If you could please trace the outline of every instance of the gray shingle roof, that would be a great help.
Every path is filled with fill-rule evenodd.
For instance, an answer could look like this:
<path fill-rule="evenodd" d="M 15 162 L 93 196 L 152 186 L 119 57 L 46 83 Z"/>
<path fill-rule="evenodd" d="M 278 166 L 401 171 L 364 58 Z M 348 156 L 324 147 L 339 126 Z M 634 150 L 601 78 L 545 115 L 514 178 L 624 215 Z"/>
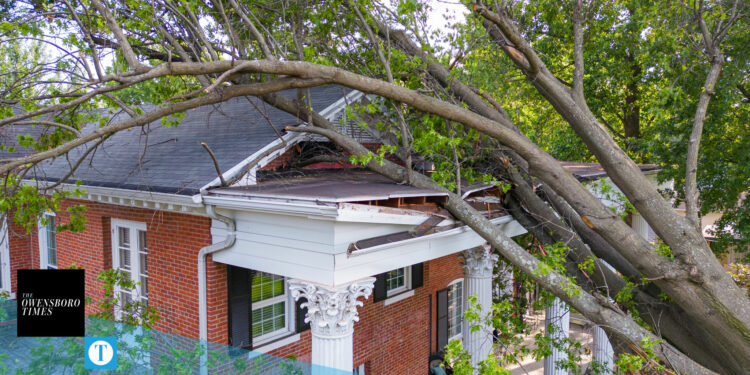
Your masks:
<path fill-rule="evenodd" d="M 218 177 L 210 155 L 199 145 L 205 141 L 214 152 L 223 173 L 279 137 L 271 126 L 282 133 L 285 126 L 291 126 L 301 123 L 297 118 L 274 108 L 255 98 L 242 96 L 219 104 L 200 107 L 186 112 L 185 117 L 176 128 L 161 126 L 158 121 L 139 128 L 133 128 L 116 134 L 106 141 L 83 163 L 68 181 L 73 182 L 80 178 L 86 185 L 191 195 L 197 193 L 198 189 Z M 311 89 L 312 105 L 319 112 L 347 94 L 351 90 L 338 86 L 325 86 Z M 57 181 L 69 171 L 69 162 L 64 158 L 58 158 L 53 161 L 42 163 L 37 174 L 49 181 Z M 70 163 L 74 163 L 84 150 L 75 150 L 69 154 Z M 293 97 L 297 91 L 292 90 L 281 93 Z"/>

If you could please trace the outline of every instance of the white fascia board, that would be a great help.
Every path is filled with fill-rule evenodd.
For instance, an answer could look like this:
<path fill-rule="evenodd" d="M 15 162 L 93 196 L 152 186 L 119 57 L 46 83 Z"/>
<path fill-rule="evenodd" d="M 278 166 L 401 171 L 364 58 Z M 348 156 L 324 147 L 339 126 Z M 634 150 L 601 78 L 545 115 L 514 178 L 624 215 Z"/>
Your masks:
<path fill-rule="evenodd" d="M 215 254 L 212 260 L 236 266 L 319 283 L 326 285 L 338 285 L 398 268 L 439 258 L 447 255 L 456 254 L 464 250 L 483 244 L 487 242 L 467 226 L 393 243 L 385 244 L 349 255 L 345 251 L 330 253 L 312 250 L 302 250 L 296 247 L 286 248 L 290 244 L 278 242 L 253 244 L 254 239 L 248 242 L 252 236 L 244 239 L 239 238 L 234 248 Z M 490 220 L 508 236 L 515 236 L 525 232 L 523 228 L 508 215 Z M 212 235 L 219 235 L 222 230 L 218 228 L 212 229 Z M 278 213 L 278 203 L 273 203 L 274 212 Z M 300 208 L 296 207 L 296 214 L 304 214 Z M 330 218 L 330 225 L 336 225 Z"/>
<path fill-rule="evenodd" d="M 267 160 L 272 157 L 276 157 L 280 153 L 286 152 L 289 148 L 299 140 L 303 135 L 299 133 L 287 133 L 280 138 L 275 140 L 249 156 L 222 174 L 225 180 L 230 179 L 242 170 L 249 163 L 256 159 L 265 152 L 274 147 L 286 142 L 287 146 L 269 155 L 256 164 L 256 168 L 262 165 L 262 162 Z M 219 186 L 221 179 L 217 176 L 216 178 L 199 189 L 202 192 L 207 191 L 209 187 Z M 252 173 L 254 171 L 249 171 L 248 174 Z"/>
<path fill-rule="evenodd" d="M 405 209 L 349 203 L 339 203 L 339 213 L 335 221 L 346 222 L 384 224 L 411 225 L 418 225 L 429 219 L 433 215 L 420 211 Z M 441 226 L 453 224 L 454 220 L 446 219 L 438 225 Z"/>
<path fill-rule="evenodd" d="M 166 208 L 170 206 L 177 206 L 188 207 L 194 209 L 202 209 L 203 205 L 194 201 L 192 196 L 185 195 L 164 193 L 125 189 L 82 185 L 78 186 L 74 184 L 62 183 L 56 188 L 63 191 L 72 191 L 77 188 L 85 191 L 84 197 L 75 199 L 80 199 L 129 206 L 137 206 L 134 201 L 148 202 L 154 204 L 158 204 L 158 208 Z M 23 183 L 27 185 L 38 186 L 42 187 L 44 183 L 30 180 L 24 180 Z M 93 199 L 96 197 L 105 197 L 105 200 L 99 199 Z"/>
<path fill-rule="evenodd" d="M 311 252 L 309 256 L 314 257 L 315 262 L 304 262 L 304 264 L 295 264 L 286 259 L 253 256 L 229 249 L 224 251 L 218 252 L 212 255 L 212 261 L 234 266 L 282 276 L 289 278 L 295 278 L 318 283 L 325 285 L 334 285 L 333 263 L 334 259 L 332 255 Z M 309 264 L 312 263 L 328 263 L 328 266 L 321 268 Z"/>
<path fill-rule="evenodd" d="M 319 201 L 284 199 L 249 198 L 241 196 L 213 195 L 206 195 L 201 197 L 206 204 L 213 205 L 218 208 L 241 211 L 248 211 L 305 216 L 312 218 L 333 220 L 339 222 L 363 223 L 397 225 L 418 225 L 429 219 L 432 215 L 421 211 L 350 203 L 323 203 Z M 451 219 L 446 219 L 437 225 L 444 226 L 456 223 Z"/>
<path fill-rule="evenodd" d="M 465 225 L 452 229 L 396 242 L 384 244 L 356 251 L 348 255 L 349 258 L 354 258 L 363 257 L 368 254 L 382 252 L 389 249 L 402 247 L 437 239 L 442 239 L 463 233 L 473 231 L 470 227 Z M 498 226 L 513 221 L 512 217 L 508 215 L 496 218 L 489 220 L 496 226 Z"/>
<path fill-rule="evenodd" d="M 281 139 L 277 139 L 246 158 L 222 174 L 226 181 L 244 169 L 247 164 L 255 160 L 265 152 L 274 147 L 286 142 L 286 146 L 267 156 L 260 160 L 252 170 L 248 171 L 248 176 L 253 176 L 254 181 L 255 172 L 258 168 L 263 166 L 278 156 L 289 150 L 295 144 L 309 136 L 307 134 L 297 133 L 286 133 Z M 327 107 L 320 112 L 320 115 L 330 121 L 334 116 L 348 104 L 359 99 L 363 94 L 358 91 L 353 91 L 348 94 Z M 204 192 L 211 187 L 218 186 L 221 180 L 219 176 L 199 189 Z"/>
<path fill-rule="evenodd" d="M 463 226 L 458 228 L 393 243 L 389 243 L 348 254 L 344 253 L 335 255 L 335 269 L 333 277 L 333 284 L 342 284 L 368 276 L 374 275 L 407 266 L 436 259 L 445 256 L 458 253 L 464 250 L 484 244 L 486 241 L 467 226 Z M 511 238 L 526 232 L 511 216 L 509 216 L 503 216 L 490 221 Z"/>
<path fill-rule="evenodd" d="M 319 112 L 320 115 L 330 121 L 334 118 L 336 113 L 351 103 L 358 101 L 363 95 L 363 93 L 359 91 L 353 90 L 348 94 L 338 100 L 332 104 L 328 107 Z"/>
<path fill-rule="evenodd" d="M 245 197 L 213 196 L 208 195 L 203 197 L 203 201 L 207 204 L 213 205 L 219 208 L 244 211 L 252 211 L 274 213 L 303 216 L 313 218 L 334 219 L 338 214 L 338 208 L 336 204 L 322 205 L 314 202 L 296 201 L 288 201 L 264 199 L 249 199 Z"/>

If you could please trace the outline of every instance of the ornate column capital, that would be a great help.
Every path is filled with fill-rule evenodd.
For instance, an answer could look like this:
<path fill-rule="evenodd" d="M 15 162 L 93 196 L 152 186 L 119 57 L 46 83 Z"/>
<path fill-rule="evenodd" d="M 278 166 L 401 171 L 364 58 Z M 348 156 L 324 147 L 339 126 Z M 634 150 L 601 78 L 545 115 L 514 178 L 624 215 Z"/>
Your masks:
<path fill-rule="evenodd" d="M 491 253 L 491 247 L 486 245 L 463 251 L 459 256 L 461 260 L 465 275 L 468 277 L 487 278 L 491 278 L 493 273 L 493 269 L 498 259 L 498 255 Z"/>
<path fill-rule="evenodd" d="M 361 296 L 367 299 L 370 295 L 374 287 L 375 278 L 365 278 L 342 286 L 332 287 L 296 279 L 289 281 L 289 287 L 293 297 L 297 300 L 304 297 L 307 301 L 300 306 L 307 309 L 305 321 L 311 324 L 312 333 L 321 336 L 340 336 L 353 334 L 353 323 L 359 320 L 357 308 L 363 306 L 363 302 L 357 299 Z"/>

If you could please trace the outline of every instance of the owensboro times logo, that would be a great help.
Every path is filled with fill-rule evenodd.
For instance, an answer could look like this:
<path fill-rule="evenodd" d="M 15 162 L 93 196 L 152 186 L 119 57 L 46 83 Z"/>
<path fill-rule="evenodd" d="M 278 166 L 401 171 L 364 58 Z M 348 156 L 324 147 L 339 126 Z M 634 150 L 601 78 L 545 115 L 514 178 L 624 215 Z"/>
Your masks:
<path fill-rule="evenodd" d="M 32 293 L 27 296 L 22 296 L 27 298 L 22 299 L 21 304 L 22 316 L 49 316 L 53 315 L 53 310 L 59 308 L 78 308 L 81 304 L 81 299 L 34 299 Z"/>
<path fill-rule="evenodd" d="M 19 300 L 17 305 L 18 323 L 18 336 L 57 336 L 85 336 L 85 326 L 84 300 L 85 292 L 85 270 L 19 270 L 17 275 Z"/>

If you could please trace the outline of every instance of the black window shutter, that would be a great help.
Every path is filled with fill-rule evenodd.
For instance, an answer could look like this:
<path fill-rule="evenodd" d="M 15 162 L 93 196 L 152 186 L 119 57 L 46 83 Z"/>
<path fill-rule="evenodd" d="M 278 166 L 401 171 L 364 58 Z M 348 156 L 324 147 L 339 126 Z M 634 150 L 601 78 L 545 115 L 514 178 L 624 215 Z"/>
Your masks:
<path fill-rule="evenodd" d="M 424 264 L 420 263 L 411 266 L 411 272 L 412 284 L 411 282 L 412 290 L 423 286 L 423 282 Z"/>
<path fill-rule="evenodd" d="M 307 312 L 307 308 L 301 308 L 301 304 L 306 302 L 306 298 L 301 298 L 296 301 L 295 305 L 296 327 L 296 332 L 302 332 L 310 329 L 310 324 L 305 322 L 305 317 Z"/>
<path fill-rule="evenodd" d="M 229 344 L 235 347 L 250 348 L 252 345 L 252 313 L 251 286 L 253 271 L 239 267 L 227 266 L 229 311 Z"/>
<path fill-rule="evenodd" d="M 437 300 L 436 309 L 437 316 L 436 323 L 437 327 L 436 328 L 437 336 L 436 340 L 437 348 L 436 348 L 438 352 L 442 352 L 444 348 L 448 343 L 448 288 L 437 291 L 436 296 Z"/>
<path fill-rule="evenodd" d="M 388 273 L 383 273 L 376 276 L 376 280 L 374 284 L 373 298 L 374 302 L 378 302 L 386 299 L 387 295 L 386 282 Z"/>

